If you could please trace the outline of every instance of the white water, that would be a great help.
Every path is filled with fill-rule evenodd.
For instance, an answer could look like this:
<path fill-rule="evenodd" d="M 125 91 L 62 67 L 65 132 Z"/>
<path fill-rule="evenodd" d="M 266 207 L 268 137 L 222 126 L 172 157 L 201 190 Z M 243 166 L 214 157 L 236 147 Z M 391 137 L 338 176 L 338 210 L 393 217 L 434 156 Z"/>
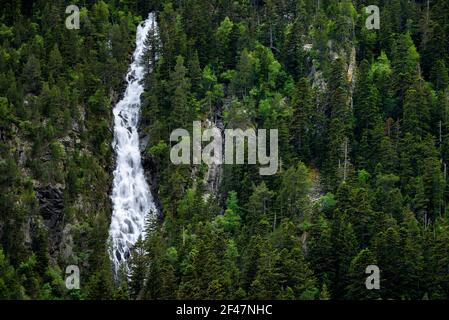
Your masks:
<path fill-rule="evenodd" d="M 112 145 L 116 153 L 116 168 L 113 175 L 113 189 L 111 197 L 113 206 L 112 218 L 109 232 L 109 236 L 112 246 L 110 254 L 116 272 L 120 264 L 125 263 L 129 256 L 129 252 L 140 236 L 144 237 L 145 221 L 149 214 L 156 212 L 156 207 L 147 182 L 145 178 L 141 160 L 139 145 L 138 125 L 141 101 L 140 97 L 144 90 L 141 82 L 144 76 L 144 70 L 140 62 L 145 48 L 144 45 L 145 39 L 150 30 L 156 25 L 155 17 L 152 12 L 148 18 L 138 26 L 136 34 L 136 47 L 129 71 L 126 77 L 127 87 L 122 100 L 118 102 L 113 111 L 114 117 L 114 140 Z"/>

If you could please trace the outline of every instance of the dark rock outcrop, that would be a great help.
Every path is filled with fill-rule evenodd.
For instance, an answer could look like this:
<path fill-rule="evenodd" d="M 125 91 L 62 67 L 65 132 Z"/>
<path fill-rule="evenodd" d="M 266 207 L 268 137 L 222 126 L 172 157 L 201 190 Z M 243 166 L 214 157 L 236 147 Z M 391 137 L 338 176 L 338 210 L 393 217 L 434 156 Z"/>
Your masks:
<path fill-rule="evenodd" d="M 45 226 L 48 230 L 49 238 L 49 244 L 50 254 L 53 255 L 58 249 L 62 241 L 64 225 L 63 226 L 64 210 L 64 204 L 63 191 L 62 187 L 50 186 L 36 188 L 36 192 L 39 203 L 39 211 Z"/>
<path fill-rule="evenodd" d="M 159 215 L 159 218 L 163 218 L 161 217 L 162 207 L 158 195 L 160 172 L 159 165 L 155 159 L 150 155 L 143 149 L 141 144 L 141 157 L 142 165 L 146 179 L 148 183 Z M 140 141 L 149 141 L 145 137 Z"/>
<path fill-rule="evenodd" d="M 45 187 L 37 188 L 37 197 L 39 201 L 39 210 L 43 218 L 45 226 L 50 229 L 54 229 L 61 222 L 62 222 L 64 206 L 63 192 L 60 188 L 49 186 Z"/>

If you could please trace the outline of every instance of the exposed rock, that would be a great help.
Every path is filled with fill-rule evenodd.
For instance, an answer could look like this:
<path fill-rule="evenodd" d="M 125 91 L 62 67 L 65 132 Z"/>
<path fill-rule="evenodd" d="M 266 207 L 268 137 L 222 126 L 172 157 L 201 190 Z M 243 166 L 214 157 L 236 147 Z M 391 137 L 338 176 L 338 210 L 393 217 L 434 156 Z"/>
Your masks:
<path fill-rule="evenodd" d="M 350 85 L 350 92 L 349 97 L 350 101 L 349 101 L 351 108 L 352 111 L 353 109 L 353 97 L 355 88 L 356 80 L 357 82 L 356 75 L 357 62 L 356 59 L 356 48 L 354 47 L 353 46 L 351 52 L 349 61 L 350 60 L 348 68 L 348 72 L 347 77 L 348 75 L 348 81 Z"/>
<path fill-rule="evenodd" d="M 313 48 L 313 44 L 304 44 L 303 46 L 303 50 L 306 52 L 310 52 Z"/>
<path fill-rule="evenodd" d="M 145 148 L 148 143 L 150 139 L 148 135 L 144 135 L 140 138 L 140 144 L 142 165 L 146 179 L 148 183 L 157 209 L 160 215 L 162 211 L 162 207 L 158 197 L 159 184 L 160 172 L 159 164 L 155 160 L 149 153 L 145 151 Z"/>
<path fill-rule="evenodd" d="M 144 153 L 147 146 L 150 140 L 150 139 L 149 135 L 141 135 L 139 138 L 139 146 L 141 153 Z"/>
<path fill-rule="evenodd" d="M 355 79 L 356 59 L 356 51 L 355 47 L 352 47 L 351 53 L 350 56 L 350 61 L 348 69 L 348 82 L 352 85 L 356 84 L 355 83 Z"/>
<path fill-rule="evenodd" d="M 72 229 L 72 225 L 68 224 L 67 224 L 64 228 L 62 232 L 62 240 L 60 246 L 60 251 L 63 258 L 67 261 L 69 260 L 74 256 L 73 252 L 74 242 L 73 244 Z"/>
<path fill-rule="evenodd" d="M 224 166 L 220 165 L 213 164 L 209 166 L 204 178 L 205 188 L 205 200 L 212 195 L 216 196 L 218 195 L 222 177 L 223 173 L 223 167 Z M 219 129 L 223 138 L 224 135 L 224 125 L 222 117 L 222 106 L 216 106 L 213 117 L 213 122 L 208 120 L 207 123 L 207 127 L 210 128 L 214 126 Z M 227 105 L 230 104 L 230 99 L 223 100 L 223 105 Z M 224 147 L 224 139 L 223 139 L 222 152 L 222 160 L 224 157 L 224 153 L 223 155 Z"/>
<path fill-rule="evenodd" d="M 300 238 L 301 246 L 302 251 L 305 256 L 307 256 L 309 252 L 307 243 L 308 237 L 308 232 L 304 232 L 301 236 Z"/>
<path fill-rule="evenodd" d="M 312 87 L 315 88 L 319 88 L 317 89 L 321 92 L 325 92 L 327 88 L 327 84 L 324 78 L 323 72 L 322 71 L 318 71 L 315 65 L 313 65 L 310 73 L 308 77 L 312 79 Z"/>
<path fill-rule="evenodd" d="M 15 140 L 20 143 L 17 143 L 18 161 L 18 166 L 20 167 L 24 167 L 26 166 L 27 156 L 31 149 L 31 144 L 27 142 L 23 141 L 17 141 L 18 139 Z"/>
<path fill-rule="evenodd" d="M 62 190 L 56 187 L 48 186 L 46 187 L 42 187 L 37 190 L 37 197 L 39 201 L 40 208 L 40 212 L 43 218 L 44 223 L 47 227 L 51 229 L 55 227 L 62 220 L 63 216 L 64 203 Z"/>
<path fill-rule="evenodd" d="M 30 248 L 32 247 L 32 229 L 33 231 L 32 224 L 33 224 L 32 219 L 33 218 L 29 217 L 23 227 L 23 228 L 25 247 Z"/>
<path fill-rule="evenodd" d="M 324 189 L 321 183 L 321 177 L 319 171 L 315 169 L 311 169 L 310 172 L 310 176 L 312 184 L 310 189 L 309 198 L 312 203 L 313 204 L 317 203 L 321 198 L 321 197 L 325 195 Z"/>
<path fill-rule="evenodd" d="M 64 206 L 63 191 L 60 185 L 54 186 L 38 187 L 36 191 L 39 204 L 39 211 L 42 217 L 43 222 L 49 233 L 49 243 L 50 253 L 53 257 L 56 251 L 58 251 L 60 245 L 63 237 L 62 235 L 64 211 Z"/>

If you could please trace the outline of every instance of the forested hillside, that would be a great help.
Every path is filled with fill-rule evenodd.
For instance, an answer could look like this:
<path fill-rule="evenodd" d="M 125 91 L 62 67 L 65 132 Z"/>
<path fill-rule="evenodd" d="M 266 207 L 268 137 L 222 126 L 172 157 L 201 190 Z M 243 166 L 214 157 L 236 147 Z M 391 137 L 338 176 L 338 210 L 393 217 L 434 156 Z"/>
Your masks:
<path fill-rule="evenodd" d="M 3 1 L 0 12 L 0 299 L 449 299 L 449 187 L 446 174 L 449 155 L 449 1 L 445 0 L 190 0 Z M 124 81 L 133 48 L 136 26 L 151 11 L 156 12 L 158 32 L 149 33 L 143 62 L 146 72 L 140 125 L 143 163 L 160 210 L 158 219 L 147 222 L 146 238 L 137 242 L 129 260 L 129 274 L 122 268 L 114 277 L 108 250 L 108 229 L 111 218 L 110 196 L 114 161 L 112 142 L 112 109 L 123 92 Z M 260 176 L 258 165 L 174 165 L 170 160 L 170 134 L 176 127 L 191 130 L 193 121 L 216 124 L 220 128 L 258 128 L 279 130 L 280 169 L 274 176 Z M 66 290 L 63 274 L 67 265 L 80 266 L 81 290 Z M 80 30 L 65 28 L 65 7 L 74 3 L 81 8 Z M 372 264 L 380 268 L 380 290 L 367 290 L 365 269 Z M 380 9 L 380 29 L 367 29 L 365 7 L 376 4 Z"/>

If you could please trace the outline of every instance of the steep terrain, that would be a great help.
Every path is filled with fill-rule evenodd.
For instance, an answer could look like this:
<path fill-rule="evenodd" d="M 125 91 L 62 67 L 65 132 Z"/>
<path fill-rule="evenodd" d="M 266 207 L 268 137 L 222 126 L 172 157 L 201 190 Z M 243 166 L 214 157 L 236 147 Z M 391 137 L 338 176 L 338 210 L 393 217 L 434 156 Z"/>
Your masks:
<path fill-rule="evenodd" d="M 446 0 L 422 1 L 384 0 L 280 0 L 274 1 L 172 0 L 80 1 L 80 30 L 65 28 L 67 1 L 5 1 L 0 11 L 0 298 L 48 299 L 449 299 L 449 238 L 447 173 L 449 121 L 449 4 Z M 277 129 L 279 134 L 279 169 L 273 176 L 260 176 L 259 165 L 174 165 L 170 160 L 170 132 L 181 127 L 192 133 L 192 121 L 201 121 L 203 127 Z M 81 289 L 68 291 L 63 282 L 67 265 L 80 267 Z M 381 290 L 365 290 L 367 265 L 377 265 L 381 271 Z M 366 28 L 367 5 L 380 7 L 380 30 Z M 113 249 L 122 245 L 118 256 L 127 258 L 129 269 L 114 267 Z M 154 11 L 154 22 L 142 40 L 139 25 Z M 149 208 L 158 210 L 157 218 L 142 222 Z M 133 64 L 133 51 L 141 54 L 141 65 Z M 130 101 L 127 89 L 136 89 Z"/>

